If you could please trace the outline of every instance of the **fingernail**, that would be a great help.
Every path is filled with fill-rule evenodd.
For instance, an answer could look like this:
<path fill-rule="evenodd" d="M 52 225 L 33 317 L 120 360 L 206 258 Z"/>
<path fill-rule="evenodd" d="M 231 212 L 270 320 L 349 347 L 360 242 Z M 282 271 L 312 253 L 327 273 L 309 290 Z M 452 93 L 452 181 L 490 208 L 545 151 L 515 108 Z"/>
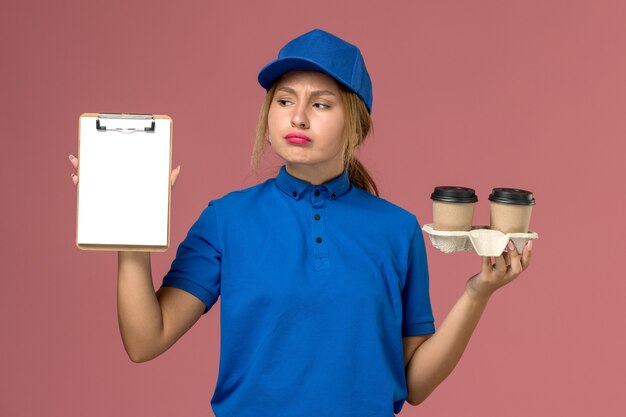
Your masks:
<path fill-rule="evenodd" d="M 508 244 L 508 248 L 509 250 L 513 250 L 515 249 L 514 245 L 510 240 Z"/>
<path fill-rule="evenodd" d="M 71 173 L 71 177 L 73 178 L 75 174 L 73 173 Z"/>
<path fill-rule="evenodd" d="M 71 162 L 74 158 L 74 156 L 73 155 L 69 155 L 69 159 Z"/>

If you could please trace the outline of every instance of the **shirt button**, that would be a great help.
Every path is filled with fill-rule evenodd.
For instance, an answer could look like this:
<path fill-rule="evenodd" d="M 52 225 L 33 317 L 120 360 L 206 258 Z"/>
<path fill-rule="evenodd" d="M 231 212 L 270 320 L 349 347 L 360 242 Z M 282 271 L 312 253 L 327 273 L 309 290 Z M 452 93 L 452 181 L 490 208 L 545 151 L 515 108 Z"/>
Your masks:
<path fill-rule="evenodd" d="M 320 220 L 320 216 L 319 214 L 315 214 L 314 217 L 315 220 Z"/>
<path fill-rule="evenodd" d="M 293 197 L 297 197 L 297 192 L 295 191 L 293 191 L 292 194 Z"/>
<path fill-rule="evenodd" d="M 334 193 L 332 193 L 331 198 L 331 199 L 335 199 L 336 198 L 336 194 Z"/>
<path fill-rule="evenodd" d="M 322 238 L 321 237 L 317 237 L 315 241 L 318 243 L 321 243 L 322 242 Z"/>
<path fill-rule="evenodd" d="M 319 190 L 315 190 L 314 194 L 317 198 L 320 194 L 320 191 Z"/>

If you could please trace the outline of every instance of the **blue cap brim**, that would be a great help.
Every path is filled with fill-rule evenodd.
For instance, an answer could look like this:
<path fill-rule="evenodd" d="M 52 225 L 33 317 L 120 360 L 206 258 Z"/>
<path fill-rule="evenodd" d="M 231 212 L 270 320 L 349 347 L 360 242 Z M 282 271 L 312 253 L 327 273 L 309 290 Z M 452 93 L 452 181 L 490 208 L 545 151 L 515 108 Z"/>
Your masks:
<path fill-rule="evenodd" d="M 349 90 L 354 92 L 350 85 L 335 74 L 331 73 L 312 61 L 304 58 L 295 58 L 287 58 L 277 59 L 269 63 L 264 67 L 261 70 L 258 75 L 258 81 L 262 87 L 268 91 L 279 78 L 286 73 L 293 70 L 314 70 L 326 74 L 341 84 Z M 365 104 L 369 113 L 371 110 L 367 105 L 367 101 L 356 92 L 355 92 Z"/>

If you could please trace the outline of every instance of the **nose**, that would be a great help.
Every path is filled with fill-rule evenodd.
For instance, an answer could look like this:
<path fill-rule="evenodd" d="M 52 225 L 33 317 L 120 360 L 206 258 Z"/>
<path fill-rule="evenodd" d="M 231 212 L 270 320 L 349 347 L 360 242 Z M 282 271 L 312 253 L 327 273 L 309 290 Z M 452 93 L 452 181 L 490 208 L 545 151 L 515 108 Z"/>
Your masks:
<path fill-rule="evenodd" d="M 293 113 L 291 122 L 292 126 L 303 129 L 308 128 L 309 124 L 305 109 L 306 109 L 306 105 L 301 104 L 295 107 Z"/>

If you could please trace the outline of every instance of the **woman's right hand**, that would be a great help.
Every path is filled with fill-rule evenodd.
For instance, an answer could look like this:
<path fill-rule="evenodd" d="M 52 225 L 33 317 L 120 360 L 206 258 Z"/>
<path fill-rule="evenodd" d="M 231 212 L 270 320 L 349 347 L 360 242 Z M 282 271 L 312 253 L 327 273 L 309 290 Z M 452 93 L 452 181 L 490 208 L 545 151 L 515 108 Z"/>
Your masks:
<path fill-rule="evenodd" d="M 161 288 L 155 293 L 152 278 L 150 252 L 128 251 L 118 251 L 118 284 L 117 299 L 118 321 L 124 347 L 130 359 L 134 362 L 143 362 L 158 356 L 172 345 L 197 322 L 206 306 L 201 300 L 187 292 L 176 288 L 168 287 Z M 171 173 L 171 188 L 175 186 L 181 168 L 179 164 Z M 78 169 L 78 158 L 68 155 L 74 169 Z M 79 179 L 77 173 L 73 172 L 71 174 L 74 185 L 78 184 Z"/>
<path fill-rule="evenodd" d="M 171 186 L 173 189 L 175 185 L 179 174 L 181 166 L 179 164 L 177 167 L 172 170 L 171 177 Z M 78 169 L 78 158 L 77 158 L 70 154 L 69 159 L 74 169 Z M 78 180 L 78 175 L 75 173 L 71 173 L 72 180 L 75 186 L 76 185 L 77 185 L 79 178 Z"/>

